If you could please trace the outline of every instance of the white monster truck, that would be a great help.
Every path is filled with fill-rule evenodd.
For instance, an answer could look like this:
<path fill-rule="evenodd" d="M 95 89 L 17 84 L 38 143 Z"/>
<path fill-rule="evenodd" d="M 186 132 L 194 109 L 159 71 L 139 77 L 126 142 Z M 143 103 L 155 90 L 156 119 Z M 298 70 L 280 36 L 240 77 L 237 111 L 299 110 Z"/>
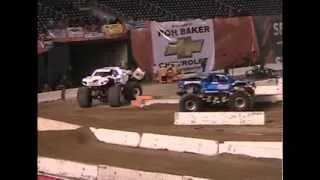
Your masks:
<path fill-rule="evenodd" d="M 122 105 L 124 101 L 130 102 L 136 98 L 136 96 L 142 95 L 143 92 L 139 81 L 143 79 L 145 72 L 138 68 L 133 72 L 119 67 L 105 67 L 103 68 L 97 69 L 89 76 L 83 78 L 81 82 L 83 86 L 78 88 L 77 96 L 77 100 L 80 107 L 84 108 L 92 106 L 92 100 L 96 99 L 102 102 L 107 103 L 112 107 L 118 107 Z"/>

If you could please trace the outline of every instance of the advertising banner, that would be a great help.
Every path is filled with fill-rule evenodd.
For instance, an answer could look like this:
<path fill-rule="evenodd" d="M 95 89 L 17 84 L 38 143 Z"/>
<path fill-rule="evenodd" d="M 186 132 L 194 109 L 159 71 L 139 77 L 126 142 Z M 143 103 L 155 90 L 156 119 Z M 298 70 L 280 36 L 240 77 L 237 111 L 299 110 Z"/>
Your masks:
<path fill-rule="evenodd" d="M 88 32 L 85 34 L 85 38 L 90 39 L 100 39 L 104 37 L 104 33 L 98 32 Z"/>
<path fill-rule="evenodd" d="M 71 28 L 67 28 L 68 37 L 71 38 L 83 38 L 84 36 L 84 31 L 82 27 L 69 27 Z"/>
<path fill-rule="evenodd" d="M 282 20 L 282 16 L 257 16 L 255 17 L 254 18 L 255 28 L 257 37 L 259 49 L 260 49 L 259 61 L 264 62 L 268 64 L 278 64 L 282 65 L 282 28 L 283 24 Z"/>
<path fill-rule="evenodd" d="M 110 24 L 102 26 L 102 32 L 106 33 L 104 34 L 107 35 L 111 35 L 120 34 L 124 32 L 124 28 L 123 28 L 122 24 Z"/>
<path fill-rule="evenodd" d="M 162 68 L 171 67 L 175 67 L 179 74 L 185 74 L 202 72 L 211 71 L 214 64 L 215 57 L 214 38 L 214 28 L 212 19 L 207 20 L 195 19 L 196 20 L 184 21 L 160 22 L 151 21 L 151 28 L 152 46 L 154 62 L 153 67 L 153 72 L 157 73 Z"/>
<path fill-rule="evenodd" d="M 50 36 L 55 39 L 58 38 L 58 39 L 61 38 L 65 38 L 67 37 L 67 33 L 66 29 L 50 29 L 52 30 L 48 30 Z"/>
<path fill-rule="evenodd" d="M 155 22 L 149 22 L 145 28 L 133 29 L 130 32 L 131 44 L 133 55 L 138 65 L 147 71 L 152 72 L 156 77 L 160 69 L 169 63 L 175 63 L 180 65 L 180 69 L 186 70 L 186 73 L 198 70 L 193 68 L 197 68 L 201 71 L 200 65 L 194 65 L 202 61 L 195 61 L 201 58 L 208 58 L 205 71 L 213 69 L 218 70 L 228 68 L 243 67 L 266 63 L 267 65 L 274 64 L 277 69 L 281 69 L 283 60 L 282 53 L 282 32 L 283 24 L 281 15 L 276 15 L 272 16 L 249 16 L 226 18 L 217 18 L 204 21 L 198 20 L 179 22 L 165 22 L 161 23 Z M 183 37 L 187 39 L 189 35 L 192 40 L 204 39 L 204 43 L 201 52 L 197 52 L 197 43 L 190 43 L 190 40 L 184 40 L 178 39 Z M 210 33 L 208 33 L 201 27 L 197 31 L 195 27 L 204 24 L 208 24 Z M 191 58 L 183 58 L 183 56 L 176 54 L 182 54 L 192 56 Z M 213 25 L 210 24 L 213 20 Z M 191 51 L 194 53 L 189 53 Z"/>

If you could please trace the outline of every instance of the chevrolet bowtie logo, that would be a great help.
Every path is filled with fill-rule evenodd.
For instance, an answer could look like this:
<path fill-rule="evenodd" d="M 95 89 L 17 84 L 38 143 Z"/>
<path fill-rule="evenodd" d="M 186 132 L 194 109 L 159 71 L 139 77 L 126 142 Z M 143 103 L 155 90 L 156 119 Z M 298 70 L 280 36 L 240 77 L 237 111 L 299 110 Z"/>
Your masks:
<path fill-rule="evenodd" d="M 177 55 L 178 60 L 179 59 L 184 58 L 188 58 L 192 57 L 192 54 L 195 53 L 199 53 L 201 52 L 204 40 L 192 40 L 191 37 L 183 37 L 185 38 L 180 38 L 176 41 L 178 42 L 170 43 L 167 45 L 165 52 L 165 56 L 168 56 Z"/>

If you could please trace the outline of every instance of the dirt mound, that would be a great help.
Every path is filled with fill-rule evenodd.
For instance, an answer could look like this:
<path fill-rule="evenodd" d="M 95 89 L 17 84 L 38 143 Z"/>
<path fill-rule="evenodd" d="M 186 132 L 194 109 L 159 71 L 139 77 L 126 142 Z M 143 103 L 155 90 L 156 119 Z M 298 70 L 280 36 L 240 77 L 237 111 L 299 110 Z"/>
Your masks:
<path fill-rule="evenodd" d="M 98 142 L 95 136 L 93 135 L 88 127 L 81 127 L 81 128 L 74 130 L 53 131 L 38 132 L 38 142 L 39 142 L 38 146 L 42 145 L 41 142 L 48 141 L 52 142 L 53 143 L 61 140 L 62 139 L 63 139 L 68 142 L 73 142 L 70 144 L 79 145 L 86 145 L 90 144 L 94 142 Z M 54 133 L 54 137 L 53 135 Z"/>

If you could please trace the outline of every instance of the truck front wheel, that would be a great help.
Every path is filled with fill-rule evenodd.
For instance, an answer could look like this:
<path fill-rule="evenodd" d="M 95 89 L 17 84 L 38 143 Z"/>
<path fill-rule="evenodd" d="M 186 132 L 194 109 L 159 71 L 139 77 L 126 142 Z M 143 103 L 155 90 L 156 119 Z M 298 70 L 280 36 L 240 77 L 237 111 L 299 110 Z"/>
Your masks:
<path fill-rule="evenodd" d="M 81 108 L 87 108 L 92 106 L 92 99 L 91 92 L 90 88 L 86 87 L 79 87 L 77 93 L 77 99 L 78 103 Z"/>
<path fill-rule="evenodd" d="M 202 107 L 202 103 L 200 98 L 196 95 L 192 94 L 184 94 L 186 95 L 182 96 L 179 102 L 179 108 L 181 112 L 196 112 L 200 111 Z"/>
<path fill-rule="evenodd" d="M 108 96 L 107 96 L 109 104 L 112 107 L 120 107 L 121 105 L 121 92 L 122 94 L 121 86 L 113 85 L 115 86 L 111 86 L 108 91 Z"/>

